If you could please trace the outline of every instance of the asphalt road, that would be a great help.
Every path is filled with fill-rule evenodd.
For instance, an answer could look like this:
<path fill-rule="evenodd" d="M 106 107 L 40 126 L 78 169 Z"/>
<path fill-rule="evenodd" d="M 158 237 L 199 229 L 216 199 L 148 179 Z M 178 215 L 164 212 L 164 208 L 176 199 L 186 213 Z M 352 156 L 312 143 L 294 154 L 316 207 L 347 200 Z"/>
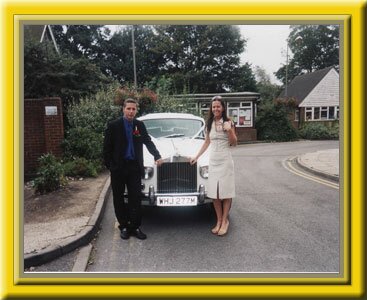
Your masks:
<path fill-rule="evenodd" d="M 121 241 L 113 213 L 112 198 L 109 199 L 99 235 L 95 241 L 87 272 L 115 272 L 124 273 L 128 277 L 135 272 L 172 272 L 170 276 L 181 276 L 186 272 L 202 272 L 214 276 L 223 272 L 245 273 L 264 272 L 340 272 L 340 207 L 339 190 L 321 183 L 309 180 L 290 172 L 284 166 L 284 162 L 290 157 L 308 152 L 340 147 L 338 141 L 301 141 L 299 142 L 240 145 L 233 150 L 233 157 L 235 162 L 236 192 L 230 215 L 230 226 L 228 234 L 222 238 L 214 235 L 209 231 L 215 224 L 215 215 L 211 206 L 176 208 L 163 208 L 145 207 L 142 229 L 148 236 L 147 240 L 142 241 L 132 237 L 128 240 Z"/>

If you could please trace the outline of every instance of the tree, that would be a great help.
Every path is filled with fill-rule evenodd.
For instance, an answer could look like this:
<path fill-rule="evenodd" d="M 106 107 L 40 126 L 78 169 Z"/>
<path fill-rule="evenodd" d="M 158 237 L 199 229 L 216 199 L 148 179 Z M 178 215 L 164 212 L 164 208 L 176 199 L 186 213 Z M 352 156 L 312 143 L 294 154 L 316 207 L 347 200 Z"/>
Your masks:
<path fill-rule="evenodd" d="M 280 89 L 281 89 L 278 85 L 274 84 L 271 83 L 271 81 L 270 77 L 266 72 L 264 68 L 257 66 L 256 66 L 255 70 L 255 74 L 257 82 L 256 87 L 257 92 L 259 92 L 261 96 L 261 100 L 259 108 L 260 110 L 262 105 L 268 102 L 272 102 L 280 93 Z"/>
<path fill-rule="evenodd" d="M 299 75 L 301 75 L 305 73 L 299 66 L 295 64 L 295 61 L 291 59 L 288 63 L 288 67 L 287 65 L 285 65 L 279 68 L 277 72 L 274 73 L 274 74 L 285 86 L 286 78 L 287 77 L 288 84 L 294 78 Z M 286 77 L 286 72 L 288 72 L 287 76 Z M 285 69 L 288 68 L 288 70 Z"/>
<path fill-rule="evenodd" d="M 64 52 L 69 52 L 75 58 L 85 57 L 97 65 L 105 75 L 119 81 L 122 86 L 131 85 L 134 81 L 134 70 L 132 44 L 132 33 L 134 29 L 134 39 L 136 59 L 137 87 L 142 88 L 155 77 L 166 76 L 172 78 L 172 93 L 182 93 L 238 91 L 252 90 L 256 89 L 256 82 L 249 64 L 240 65 L 240 56 L 247 42 L 241 38 L 238 26 L 224 25 L 139 25 L 123 26 L 110 37 L 107 29 L 99 25 L 92 26 L 82 25 L 71 25 L 66 27 L 55 26 L 57 40 Z"/>
<path fill-rule="evenodd" d="M 237 67 L 239 68 L 234 68 L 231 75 L 228 79 L 230 83 L 229 86 L 230 91 L 236 92 L 237 91 L 246 91 L 257 92 L 258 90 L 256 82 L 256 78 L 249 63 L 245 63 L 244 65 Z"/>
<path fill-rule="evenodd" d="M 282 142 L 295 140 L 298 138 L 298 134 L 295 128 L 291 124 L 287 116 L 288 116 L 289 109 L 283 103 L 279 102 L 271 103 L 273 102 L 268 102 L 263 105 L 256 118 L 256 122 L 257 134 L 259 140 L 275 141 Z"/>
<path fill-rule="evenodd" d="M 78 100 L 82 97 L 88 96 L 97 92 L 103 85 L 109 81 L 101 72 L 98 66 L 90 62 L 87 58 L 81 57 L 76 59 L 67 54 L 61 53 L 60 55 L 55 52 L 52 45 L 47 41 L 41 44 L 32 40 L 25 40 L 24 51 L 24 93 L 26 98 L 52 97 L 54 96 L 61 97 L 65 108 L 72 100 Z"/>
<path fill-rule="evenodd" d="M 246 44 L 246 40 L 242 39 L 238 27 L 229 25 L 160 25 L 155 27 L 157 43 L 154 50 L 164 62 L 159 67 L 159 74 L 168 76 L 173 79 L 173 86 L 177 93 L 196 93 L 233 91 L 239 89 L 250 87 L 254 84 L 253 78 L 249 77 L 249 84 L 243 78 L 247 78 L 251 70 L 248 65 L 240 66 L 240 55 L 243 51 Z"/>
<path fill-rule="evenodd" d="M 142 25 L 135 25 L 133 26 L 126 26 L 122 28 L 122 30 L 115 32 L 109 40 L 104 42 L 103 47 L 104 58 L 100 60 L 100 64 L 102 72 L 107 75 L 112 77 L 117 80 L 123 85 L 133 84 L 134 78 L 132 44 L 132 30 L 134 30 L 134 39 L 136 59 L 136 68 L 138 87 L 142 87 L 155 76 L 159 73 L 158 68 L 163 61 L 159 54 L 154 52 L 155 42 L 155 37 L 152 26 Z"/>
<path fill-rule="evenodd" d="M 62 26 L 58 25 L 54 25 L 52 28 L 57 42 L 61 50 L 65 53 L 69 53 L 75 58 L 85 57 L 94 62 L 98 65 L 100 64 L 99 60 L 103 57 L 104 45 L 109 36 L 110 32 L 108 28 L 103 25 L 66 25 Z"/>
<path fill-rule="evenodd" d="M 291 81 L 295 76 L 312 72 L 331 66 L 339 70 L 339 25 L 293 25 L 288 39 L 289 47 L 294 56 L 289 60 L 288 69 L 288 80 Z M 286 66 L 282 66 L 275 74 L 278 79 L 285 83 L 285 70 Z"/>
<path fill-rule="evenodd" d="M 188 101 L 176 99 L 170 92 L 172 91 L 172 83 L 173 85 L 172 79 L 167 77 L 163 75 L 163 76 L 159 77 L 155 77 L 148 83 L 148 87 L 155 87 L 157 94 L 158 98 L 153 107 L 154 112 L 172 112 L 193 113 L 189 110 L 190 102 Z"/>

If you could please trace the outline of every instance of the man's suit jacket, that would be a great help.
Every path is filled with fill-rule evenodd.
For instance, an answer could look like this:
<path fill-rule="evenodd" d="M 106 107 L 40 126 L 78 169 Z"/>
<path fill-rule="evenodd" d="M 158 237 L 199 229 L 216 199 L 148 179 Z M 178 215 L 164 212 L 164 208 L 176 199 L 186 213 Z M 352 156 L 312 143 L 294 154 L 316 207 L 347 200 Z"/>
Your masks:
<path fill-rule="evenodd" d="M 103 149 L 104 163 L 110 171 L 124 168 L 126 162 L 124 157 L 127 147 L 127 139 L 123 117 L 121 117 L 109 123 L 105 132 Z M 159 151 L 156 148 L 149 135 L 143 122 L 135 119 L 133 121 L 133 139 L 135 158 L 138 161 L 142 176 L 144 173 L 143 146 L 144 143 L 148 150 L 153 156 L 155 161 L 161 158 Z"/>

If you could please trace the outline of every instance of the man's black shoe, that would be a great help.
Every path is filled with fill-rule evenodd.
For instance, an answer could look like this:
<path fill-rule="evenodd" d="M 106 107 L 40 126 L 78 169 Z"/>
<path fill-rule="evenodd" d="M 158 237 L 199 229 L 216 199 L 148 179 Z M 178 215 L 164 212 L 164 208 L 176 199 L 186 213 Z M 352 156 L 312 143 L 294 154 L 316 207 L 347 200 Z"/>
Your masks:
<path fill-rule="evenodd" d="M 123 239 L 129 239 L 130 235 L 128 229 L 126 228 L 122 228 L 122 230 L 120 232 L 120 237 Z"/>
<path fill-rule="evenodd" d="M 132 236 L 133 235 L 137 238 L 141 240 L 145 240 L 147 237 L 147 235 L 142 232 L 138 227 L 137 229 L 133 229 L 131 232 Z"/>

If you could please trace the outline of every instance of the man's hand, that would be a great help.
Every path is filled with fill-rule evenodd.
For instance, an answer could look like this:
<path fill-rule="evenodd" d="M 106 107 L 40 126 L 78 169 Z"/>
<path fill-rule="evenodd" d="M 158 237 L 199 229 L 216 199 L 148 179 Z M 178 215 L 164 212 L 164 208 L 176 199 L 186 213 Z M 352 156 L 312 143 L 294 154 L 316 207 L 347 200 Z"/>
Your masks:
<path fill-rule="evenodd" d="M 156 160 L 155 163 L 158 167 L 159 166 L 163 164 L 163 161 L 161 157 L 160 159 Z"/>

